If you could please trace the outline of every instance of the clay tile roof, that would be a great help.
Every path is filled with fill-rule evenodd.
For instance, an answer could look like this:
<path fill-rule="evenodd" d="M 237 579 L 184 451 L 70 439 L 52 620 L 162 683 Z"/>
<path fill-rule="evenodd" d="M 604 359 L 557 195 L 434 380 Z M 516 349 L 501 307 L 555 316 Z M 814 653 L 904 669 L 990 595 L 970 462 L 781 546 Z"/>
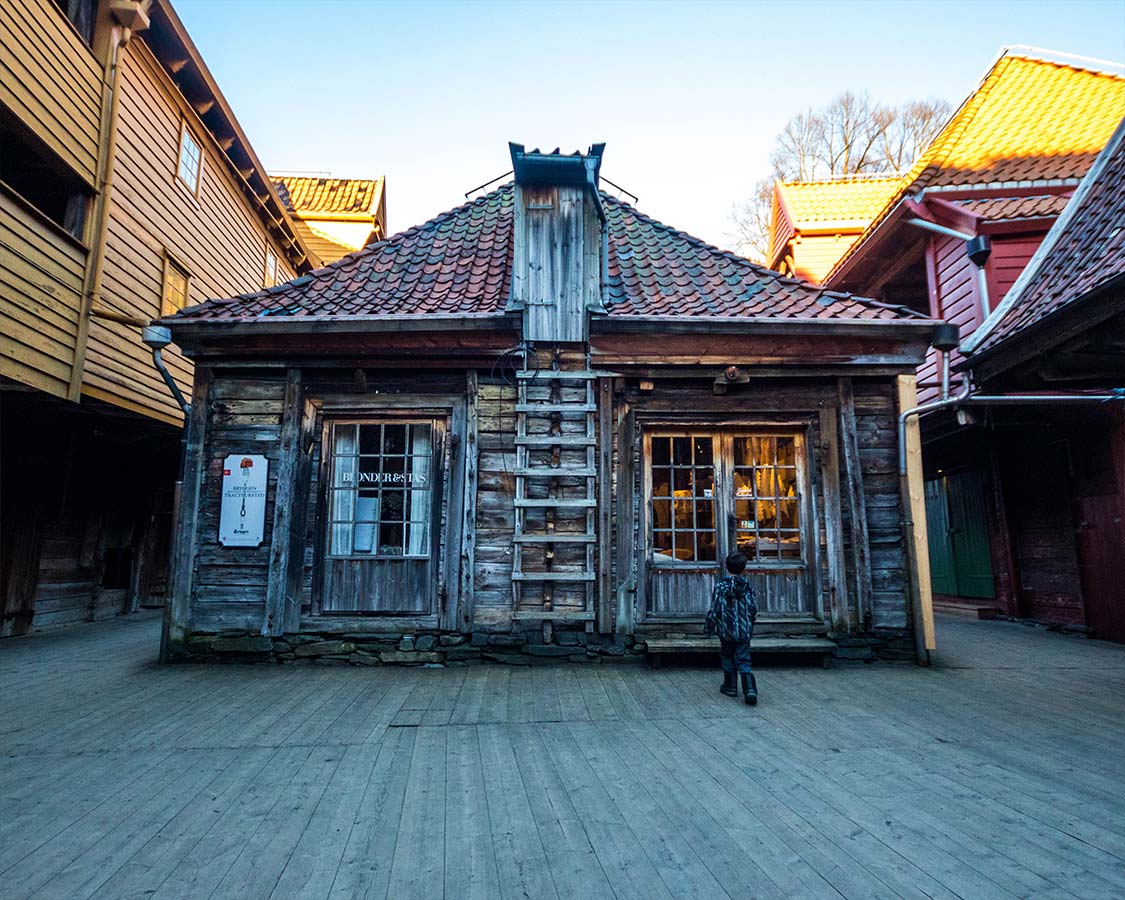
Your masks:
<path fill-rule="evenodd" d="M 1000 58 L 915 163 L 861 237 L 835 264 L 824 280 L 829 283 L 844 264 L 863 249 L 867 239 L 905 196 L 926 189 L 1077 179 L 1085 174 L 1125 113 L 1125 76 L 1010 52 Z"/>
<path fill-rule="evenodd" d="M 250 320 L 268 316 L 307 317 L 355 316 L 494 315 L 504 312 L 510 293 L 514 189 L 510 183 L 419 225 L 351 254 L 330 265 L 277 287 L 225 300 L 212 300 L 181 311 L 172 321 L 209 319 Z M 875 319 L 924 318 L 909 310 L 826 290 L 784 276 L 651 219 L 624 202 L 603 194 L 609 229 L 609 276 L 607 310 L 610 316 L 768 317 L 794 319 Z"/>
<path fill-rule="evenodd" d="M 853 222 L 863 225 L 868 224 L 882 208 L 902 179 L 898 174 L 889 176 L 863 177 L 821 181 L 787 181 L 778 183 L 779 193 L 794 226 L 828 222 Z"/>
<path fill-rule="evenodd" d="M 375 209 L 383 184 L 383 179 L 350 179 L 307 176 L 270 176 L 279 195 L 289 211 L 299 215 L 308 215 L 318 213 L 346 213 L 369 214 Z"/>
<path fill-rule="evenodd" d="M 974 356 L 993 350 L 1030 327 L 1080 302 L 1108 282 L 1125 276 L 1125 123 L 1124 119 L 1086 179 L 1002 303 L 977 332 L 969 349 Z"/>
<path fill-rule="evenodd" d="M 1062 195 L 1055 194 L 1027 197 L 972 199 L 953 201 L 958 205 L 977 216 L 995 222 L 1044 217 L 1056 218 L 1068 204 L 1070 194 Z"/>

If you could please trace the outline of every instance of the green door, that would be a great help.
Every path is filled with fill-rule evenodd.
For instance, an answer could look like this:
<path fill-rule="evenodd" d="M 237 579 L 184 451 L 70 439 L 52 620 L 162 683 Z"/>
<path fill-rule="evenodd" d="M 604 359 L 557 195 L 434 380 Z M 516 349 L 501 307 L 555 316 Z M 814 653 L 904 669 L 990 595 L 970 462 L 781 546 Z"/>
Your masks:
<path fill-rule="evenodd" d="M 957 595 L 957 586 L 954 565 L 952 542 L 950 536 L 949 513 L 946 492 L 945 477 L 939 477 L 925 481 L 925 502 L 932 588 L 934 594 L 949 595 Z"/>
<path fill-rule="evenodd" d="M 995 595 L 992 571 L 983 473 L 978 470 L 966 470 L 926 481 L 926 502 L 931 562 L 931 581 L 935 593 L 974 599 L 993 599 Z"/>

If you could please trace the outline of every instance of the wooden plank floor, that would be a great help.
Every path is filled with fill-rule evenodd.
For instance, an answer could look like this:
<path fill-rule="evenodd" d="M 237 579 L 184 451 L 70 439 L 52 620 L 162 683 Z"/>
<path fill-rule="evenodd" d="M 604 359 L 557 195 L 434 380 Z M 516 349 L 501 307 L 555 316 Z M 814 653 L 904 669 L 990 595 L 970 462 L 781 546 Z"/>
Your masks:
<path fill-rule="evenodd" d="M 159 667 L 154 660 L 159 624 L 151 614 L 0 643 L 0 894 L 5 898 L 564 898 L 1039 898 L 1119 900 L 1125 890 L 1125 648 L 1006 623 L 942 619 L 935 668 L 901 665 L 761 668 L 761 703 L 754 709 L 717 694 L 718 673 L 702 668 L 611 666 L 537 668 L 381 669 L 252 666 Z"/>

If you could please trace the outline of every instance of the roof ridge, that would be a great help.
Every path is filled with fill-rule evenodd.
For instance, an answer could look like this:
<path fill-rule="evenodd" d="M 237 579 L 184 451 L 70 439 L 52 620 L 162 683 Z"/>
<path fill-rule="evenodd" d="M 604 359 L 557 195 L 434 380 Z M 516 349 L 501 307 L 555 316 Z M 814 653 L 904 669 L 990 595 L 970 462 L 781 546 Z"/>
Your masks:
<path fill-rule="evenodd" d="M 854 173 L 821 179 L 775 179 L 775 181 L 784 187 L 807 185 L 861 184 L 871 182 L 900 180 L 905 173 L 897 172 L 889 172 L 887 173 Z"/>
<path fill-rule="evenodd" d="M 1003 50 L 997 60 L 1006 58 L 1026 60 L 1033 63 L 1071 69 L 1071 70 L 1125 81 L 1125 63 L 1097 59 L 1044 48 L 1038 48 L 1022 45 L 1011 45 Z M 1044 55 L 1035 54 L 1055 54 L 1077 60 L 1084 60 L 1090 63 L 1102 63 L 1124 70 L 1116 72 L 1090 65 L 1083 65 L 1061 59 L 1051 59 Z"/>

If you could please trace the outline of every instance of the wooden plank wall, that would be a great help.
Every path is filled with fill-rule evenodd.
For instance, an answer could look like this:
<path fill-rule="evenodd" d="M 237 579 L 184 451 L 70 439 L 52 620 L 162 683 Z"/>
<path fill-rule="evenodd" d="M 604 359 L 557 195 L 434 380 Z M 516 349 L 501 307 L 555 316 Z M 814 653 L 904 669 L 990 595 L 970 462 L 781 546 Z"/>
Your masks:
<path fill-rule="evenodd" d="M 74 359 L 82 297 L 83 275 L 88 253 L 82 246 L 17 198 L 0 188 L 0 375 L 58 397 L 66 397 Z"/>
<path fill-rule="evenodd" d="M 516 422 L 516 387 L 483 377 L 478 382 L 478 438 L 479 456 L 476 513 L 476 544 L 474 554 L 474 627 L 509 626 L 512 601 L 512 539 L 514 531 L 515 452 L 514 437 Z"/>
<path fill-rule="evenodd" d="M 82 40 L 52 0 L 22 0 L 17 3 L 0 3 L 0 104 L 5 105 L 91 187 L 95 187 L 101 106 L 102 68 L 91 49 Z"/>
<path fill-rule="evenodd" d="M 202 480 L 192 579 L 190 623 L 193 630 L 210 632 L 232 627 L 258 633 L 264 619 L 281 442 L 281 423 L 286 391 L 284 371 L 274 375 L 243 376 L 217 372 L 210 389 L 208 424 L 203 446 Z M 222 548 L 218 540 L 223 460 L 228 454 L 263 454 L 269 462 L 268 487 L 263 543 L 257 548 Z"/>
<path fill-rule="evenodd" d="M 103 305 L 130 315 L 156 319 L 161 313 L 163 277 L 166 251 L 190 272 L 190 303 L 259 290 L 263 283 L 268 234 L 221 158 L 221 153 L 141 39 L 134 39 L 122 56 L 114 184 L 111 197 L 102 298 Z M 176 424 L 183 418 L 151 362 L 149 351 L 140 343 L 138 329 L 99 318 L 91 320 L 83 389 L 85 394 Z M 176 177 L 182 120 L 186 119 L 203 146 L 204 162 L 198 199 Z M 163 356 L 186 394 L 190 394 L 191 366 L 171 348 Z M 278 246 L 274 247 L 284 279 L 294 276 Z"/>

